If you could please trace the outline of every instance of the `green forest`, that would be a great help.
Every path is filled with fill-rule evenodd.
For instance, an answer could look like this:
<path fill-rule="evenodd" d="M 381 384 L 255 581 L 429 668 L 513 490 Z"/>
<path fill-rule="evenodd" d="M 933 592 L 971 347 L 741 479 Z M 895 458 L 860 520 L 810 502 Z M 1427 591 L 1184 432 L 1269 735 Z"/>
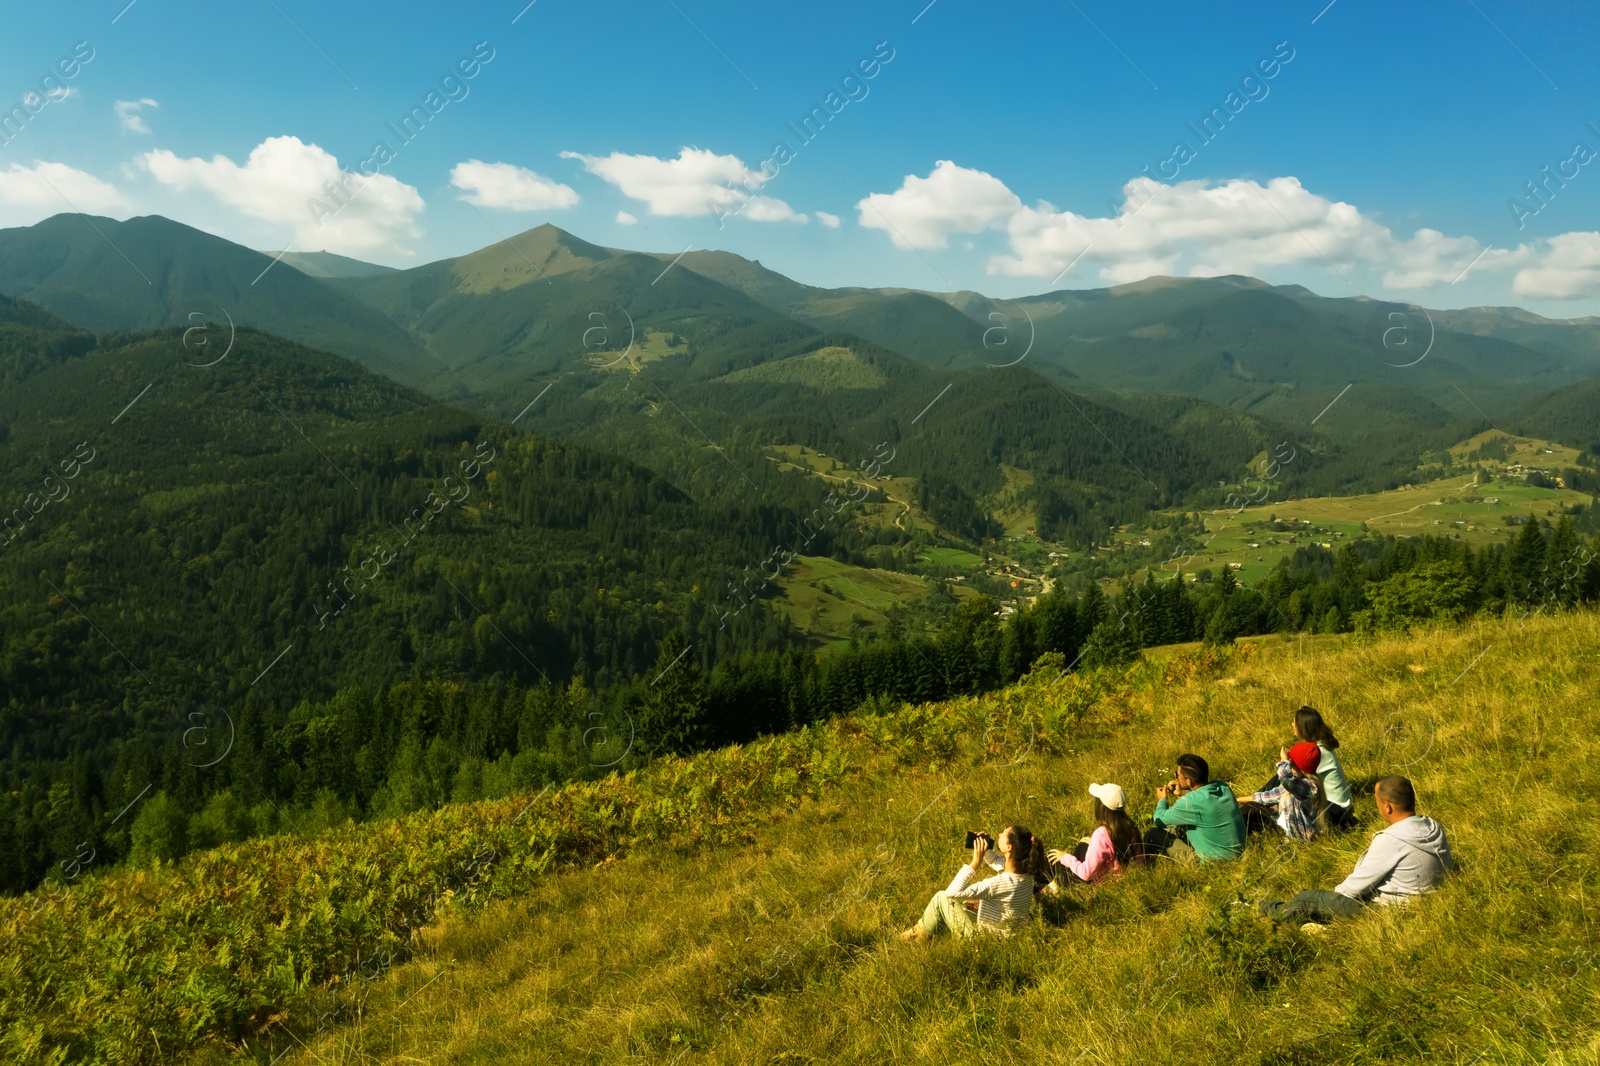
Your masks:
<path fill-rule="evenodd" d="M 1027 369 L 937 374 L 867 342 L 743 308 L 709 317 L 666 305 L 661 313 L 695 355 L 675 375 L 560 377 L 523 430 L 443 404 L 342 359 L 254 329 L 188 328 L 90 334 L 21 301 L 0 300 L 0 800 L 0 891 L 19 893 L 88 864 L 153 863 L 228 841 L 394 815 L 629 768 L 660 754 L 737 742 L 874 705 L 987 691 L 1016 679 L 1046 653 L 1073 665 L 1123 661 L 1143 646 L 1271 632 L 1381 630 L 1425 620 L 1592 601 L 1600 588 L 1593 552 L 1571 520 L 1527 522 L 1512 544 L 1478 551 L 1450 541 L 1365 538 L 1334 552 L 1307 546 L 1251 589 L 1225 570 L 1103 590 L 1078 582 L 1006 616 L 989 596 L 953 597 L 948 573 L 929 565 L 929 601 L 823 656 L 770 604 L 776 575 L 797 553 L 905 570 L 931 545 L 977 550 L 1000 529 L 978 500 L 1004 486 L 1001 463 L 1028 471 L 1041 533 L 1082 548 L 1161 508 L 1232 506 L 1263 455 L 1278 455 L 1275 483 L 1298 493 L 1394 484 L 1410 475 L 1399 442 L 1302 438 L 1275 422 L 1190 398 L 1074 395 Z M 888 384 L 820 393 L 798 381 L 718 378 L 831 346 L 848 347 Z M 940 525 L 934 534 L 856 521 L 851 510 L 880 472 L 916 479 L 917 504 Z M 838 481 L 777 472 L 763 448 L 776 440 L 824 450 L 849 464 Z"/>
<path fill-rule="evenodd" d="M 576 676 L 564 684 L 519 685 L 515 670 L 478 667 L 479 681 L 410 679 L 376 687 L 348 684 L 329 699 L 301 701 L 282 720 L 248 698 L 232 716 L 216 705 L 189 711 L 179 743 L 121 745 L 110 776 L 96 770 L 106 752 L 86 743 L 54 765 L 36 758 L 32 775 L 14 782 L 5 820 L 14 886 L 31 885 L 60 855 L 76 867 L 87 853 L 103 862 L 170 860 L 192 850 L 264 834 L 320 832 L 350 819 L 381 818 L 634 768 L 663 752 L 684 753 L 734 743 L 855 711 L 985 692 L 1015 682 L 1048 654 L 1072 668 L 1129 662 L 1141 647 L 1278 632 L 1398 631 L 1477 613 L 1527 615 L 1600 601 L 1600 539 L 1582 540 L 1568 517 L 1551 527 L 1529 520 L 1512 543 L 1477 551 L 1445 538 L 1363 539 L 1334 552 L 1304 547 L 1257 588 L 1241 587 L 1228 569 L 1194 582 L 1148 580 L 1108 598 L 1094 585 L 1084 594 L 1051 593 L 1003 622 L 986 596 L 967 601 L 931 637 L 892 633 L 823 658 L 801 647 L 730 655 L 706 671 L 679 631 L 669 632 L 649 670 L 597 693 Z M 119 770 L 129 785 L 145 780 L 154 790 L 122 828 L 104 829 L 103 816 L 115 808 Z"/>

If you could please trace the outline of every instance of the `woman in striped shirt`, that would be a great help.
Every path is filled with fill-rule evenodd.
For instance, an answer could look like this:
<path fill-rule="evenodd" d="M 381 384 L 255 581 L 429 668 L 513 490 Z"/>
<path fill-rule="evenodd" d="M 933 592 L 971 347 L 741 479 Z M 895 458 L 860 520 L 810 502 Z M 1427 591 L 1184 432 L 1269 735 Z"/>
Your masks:
<path fill-rule="evenodd" d="M 946 889 L 933 895 L 919 923 L 899 934 L 902 940 L 924 941 L 944 929 L 962 938 L 980 931 L 1007 936 L 1027 922 L 1037 879 L 1048 884 L 1050 869 L 1044 846 L 1023 826 L 1010 826 L 1001 832 L 996 850 L 1004 857 L 1004 871 L 973 884 L 986 862 L 991 841 L 986 833 L 976 835 L 971 862 L 964 865 Z"/>

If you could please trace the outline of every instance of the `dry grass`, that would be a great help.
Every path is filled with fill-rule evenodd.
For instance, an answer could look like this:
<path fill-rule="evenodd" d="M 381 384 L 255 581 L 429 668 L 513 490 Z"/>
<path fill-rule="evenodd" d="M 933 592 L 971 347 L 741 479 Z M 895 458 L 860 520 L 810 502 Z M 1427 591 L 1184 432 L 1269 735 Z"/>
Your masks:
<path fill-rule="evenodd" d="M 1595 917 L 1600 669 L 1600 616 L 1585 614 L 1528 623 L 1492 622 L 1367 644 L 1348 637 L 1272 639 L 1222 680 L 1149 687 L 1094 710 L 1072 752 L 1002 765 L 969 757 L 939 771 L 863 770 L 817 801 L 766 827 L 756 846 L 731 853 L 643 855 L 551 878 L 537 894 L 434 929 L 431 954 L 373 984 L 360 1023 L 329 1027 L 284 1063 L 941 1063 L 969 1055 L 1051 1063 L 1600 1063 L 1600 958 Z M 1344 766 L 1363 796 L 1359 832 L 1294 848 L 1258 839 L 1239 863 L 1196 870 L 1159 869 L 1046 904 L 1028 932 L 1008 942 L 901 944 L 893 939 L 956 869 L 963 830 L 1021 820 L 1050 842 L 1071 842 L 1089 829 L 1084 788 L 1090 780 L 1119 780 L 1142 816 L 1178 751 L 1206 754 L 1217 775 L 1248 791 L 1266 776 L 1301 701 L 1320 707 L 1341 735 Z M 1338 883 L 1376 827 L 1369 782 L 1396 770 L 1415 780 L 1423 811 L 1444 823 L 1462 868 L 1442 891 L 1400 912 L 1372 913 L 1314 936 L 1274 928 L 1228 899 L 1274 897 Z"/>

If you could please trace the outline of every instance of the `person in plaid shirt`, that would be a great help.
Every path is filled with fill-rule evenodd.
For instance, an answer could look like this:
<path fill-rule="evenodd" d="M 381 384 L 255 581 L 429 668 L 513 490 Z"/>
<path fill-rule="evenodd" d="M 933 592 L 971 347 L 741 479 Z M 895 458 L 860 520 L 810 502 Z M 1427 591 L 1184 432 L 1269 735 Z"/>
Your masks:
<path fill-rule="evenodd" d="M 1303 741 L 1281 752 L 1281 758 L 1276 768 L 1278 785 L 1253 795 L 1252 803 L 1265 812 L 1276 812 L 1276 824 L 1292 839 L 1311 840 L 1320 832 L 1323 823 L 1322 812 L 1325 800 L 1316 772 L 1321 759 L 1321 751 L 1315 743 Z"/>

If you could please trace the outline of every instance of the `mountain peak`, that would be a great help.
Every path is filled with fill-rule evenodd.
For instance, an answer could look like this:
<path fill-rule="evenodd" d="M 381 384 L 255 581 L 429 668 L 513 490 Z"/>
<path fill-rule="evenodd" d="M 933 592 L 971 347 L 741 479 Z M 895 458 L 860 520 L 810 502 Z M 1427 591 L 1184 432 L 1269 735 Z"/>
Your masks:
<path fill-rule="evenodd" d="M 416 379 L 434 363 L 423 358 L 410 337 L 372 309 L 290 265 L 275 266 L 270 256 L 157 214 L 120 220 L 80 214 L 60 214 L 29 227 L 0 229 L 0 292 L 34 303 L 80 327 L 103 332 L 191 325 L 193 313 L 230 317 L 232 321 L 355 358 L 392 376 Z M 326 253 L 308 253 L 313 260 Z"/>
<path fill-rule="evenodd" d="M 544 281 L 554 275 L 587 268 L 614 257 L 617 253 L 585 241 L 549 223 L 545 223 L 450 261 L 462 292 L 486 292 L 514 288 L 530 282 Z"/>
<path fill-rule="evenodd" d="M 1273 287 L 1267 283 L 1249 276 L 1232 274 L 1213 276 L 1185 276 L 1153 275 L 1137 281 L 1109 287 L 1106 291 L 1114 295 L 1151 292 L 1162 289 L 1176 289 L 1193 286 L 1220 284 L 1242 289 L 1265 289 Z"/>

